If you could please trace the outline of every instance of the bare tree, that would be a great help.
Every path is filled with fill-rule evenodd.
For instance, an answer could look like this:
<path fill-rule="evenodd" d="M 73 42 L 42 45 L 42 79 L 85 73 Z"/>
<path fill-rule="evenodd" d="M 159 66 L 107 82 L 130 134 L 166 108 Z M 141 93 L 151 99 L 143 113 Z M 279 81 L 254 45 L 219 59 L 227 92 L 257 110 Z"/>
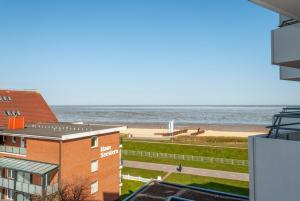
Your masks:
<path fill-rule="evenodd" d="M 37 201 L 93 201 L 90 197 L 89 190 L 88 186 L 83 182 L 84 183 L 79 183 L 65 184 L 60 187 L 56 193 L 49 195 L 47 195 L 47 192 L 43 192 L 43 195 L 39 196 L 34 196 L 34 200 Z"/>

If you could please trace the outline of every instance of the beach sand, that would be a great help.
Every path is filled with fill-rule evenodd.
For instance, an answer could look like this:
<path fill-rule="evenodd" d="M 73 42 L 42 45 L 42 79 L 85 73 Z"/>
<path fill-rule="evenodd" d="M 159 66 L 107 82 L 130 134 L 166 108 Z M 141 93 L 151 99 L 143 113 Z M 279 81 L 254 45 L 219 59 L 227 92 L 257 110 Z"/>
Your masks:
<path fill-rule="evenodd" d="M 267 133 L 268 130 L 263 126 L 259 125 L 208 125 L 200 124 L 198 125 L 177 125 L 175 130 L 188 129 L 188 133 L 177 135 L 178 136 L 190 136 L 191 133 L 196 132 L 198 128 L 206 132 L 201 134 L 197 136 L 211 136 L 218 137 L 216 136 L 229 137 L 245 137 Z M 138 138 L 165 138 L 160 135 L 155 135 L 155 133 L 167 133 L 168 131 L 166 125 L 154 124 L 129 124 L 127 130 L 122 132 L 124 134 L 129 134 L 133 136 L 131 137 Z"/>

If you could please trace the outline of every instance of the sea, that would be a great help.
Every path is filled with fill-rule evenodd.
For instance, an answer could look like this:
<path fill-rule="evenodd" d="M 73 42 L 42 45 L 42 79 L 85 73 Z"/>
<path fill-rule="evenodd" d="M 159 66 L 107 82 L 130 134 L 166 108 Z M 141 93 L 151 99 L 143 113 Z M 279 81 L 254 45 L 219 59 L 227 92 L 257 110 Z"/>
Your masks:
<path fill-rule="evenodd" d="M 177 106 L 171 105 L 158 105 L 154 106 L 146 105 L 129 105 L 78 105 L 74 106 L 56 105 L 51 107 L 56 114 L 59 120 L 63 122 L 75 122 L 98 123 L 129 123 L 133 124 L 137 123 L 162 124 L 166 123 L 172 120 L 179 124 L 211 124 L 230 125 L 234 124 L 255 125 L 270 125 L 272 121 L 272 116 L 276 113 L 280 112 L 284 106 L 282 105 L 208 105 L 181 105 Z"/>

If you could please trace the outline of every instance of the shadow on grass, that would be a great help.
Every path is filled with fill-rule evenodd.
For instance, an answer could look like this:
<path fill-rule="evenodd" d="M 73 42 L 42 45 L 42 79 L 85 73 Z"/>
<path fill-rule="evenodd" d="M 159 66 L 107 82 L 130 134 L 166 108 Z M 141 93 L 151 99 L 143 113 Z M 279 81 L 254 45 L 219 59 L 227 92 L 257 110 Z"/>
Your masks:
<path fill-rule="evenodd" d="M 128 197 L 129 196 L 133 193 L 135 192 L 130 190 L 127 192 L 129 193 L 123 194 L 115 201 L 121 201 Z"/>
<path fill-rule="evenodd" d="M 219 183 L 215 182 L 210 182 L 202 184 L 194 183 L 189 184 L 187 185 L 191 186 L 208 189 L 224 192 L 229 193 L 246 196 L 250 195 L 249 194 L 249 189 L 246 187 L 240 187 L 224 184 Z"/>

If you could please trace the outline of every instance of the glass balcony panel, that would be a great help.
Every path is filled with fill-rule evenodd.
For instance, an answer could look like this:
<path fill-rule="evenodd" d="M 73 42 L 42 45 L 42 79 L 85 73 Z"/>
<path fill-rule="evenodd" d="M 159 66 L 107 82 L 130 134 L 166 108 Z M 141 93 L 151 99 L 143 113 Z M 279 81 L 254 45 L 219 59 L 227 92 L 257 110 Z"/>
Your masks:
<path fill-rule="evenodd" d="M 29 194 L 36 194 L 36 189 L 34 185 L 30 185 L 29 188 Z"/>
<path fill-rule="evenodd" d="M 10 153 L 17 154 L 26 155 L 27 151 L 26 148 L 14 147 L 12 146 L 0 145 L 0 152 Z"/>
<path fill-rule="evenodd" d="M 29 186 L 32 184 L 22 183 L 22 184 L 22 192 L 29 193 Z"/>
<path fill-rule="evenodd" d="M 23 193 L 27 193 L 33 195 L 42 195 L 42 186 L 20 182 L 16 182 L 16 190 Z M 14 189 L 14 180 L 9 179 L 5 178 L 0 178 L 0 187 L 8 189 Z M 47 195 L 50 195 L 57 192 L 58 190 L 58 184 L 54 184 L 46 187 L 47 193 Z"/>
<path fill-rule="evenodd" d="M 8 180 L 8 186 L 10 189 L 14 189 L 14 181 L 12 180 Z"/>
<path fill-rule="evenodd" d="M 41 195 L 42 193 L 42 187 L 40 186 L 35 186 L 36 188 L 36 194 Z"/>
<path fill-rule="evenodd" d="M 22 183 L 20 182 L 16 182 L 16 190 L 20 191 L 21 193 L 22 191 Z"/>

